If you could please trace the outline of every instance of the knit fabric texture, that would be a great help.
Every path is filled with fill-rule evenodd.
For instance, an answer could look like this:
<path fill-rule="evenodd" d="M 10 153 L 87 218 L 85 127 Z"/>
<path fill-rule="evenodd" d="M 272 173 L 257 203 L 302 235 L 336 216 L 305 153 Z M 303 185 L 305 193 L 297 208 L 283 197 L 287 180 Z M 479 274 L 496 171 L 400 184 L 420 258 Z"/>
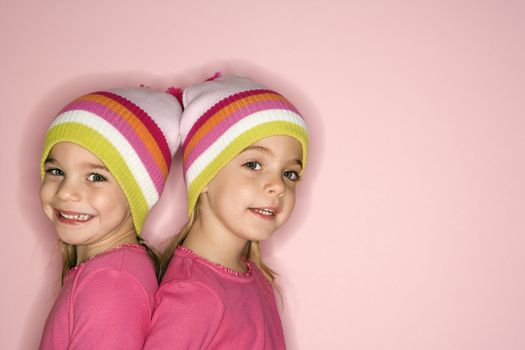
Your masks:
<path fill-rule="evenodd" d="M 173 156 L 180 144 L 179 131 L 179 123 L 182 109 L 178 101 L 172 94 L 152 90 L 147 88 L 128 88 L 93 92 L 80 97 L 66 106 L 53 121 L 46 135 L 41 161 L 41 176 L 44 177 L 44 165 L 49 153 L 54 145 L 60 142 L 71 142 L 86 148 L 101 160 L 119 184 L 128 200 L 136 232 L 140 234 L 147 215 L 162 193 L 168 174 Z"/>
<path fill-rule="evenodd" d="M 188 191 L 188 216 L 193 212 L 199 195 L 205 187 L 221 169 L 225 165 L 245 148 L 261 139 L 271 136 L 284 135 L 293 137 L 301 143 L 303 152 L 303 169 L 306 164 L 308 145 L 308 132 L 303 118 L 297 109 L 283 96 L 256 83 L 244 76 L 221 76 L 186 88 L 183 93 L 184 111 L 181 118 L 180 128 L 182 148 L 183 171 Z"/>
<path fill-rule="evenodd" d="M 153 262 L 144 248 L 137 244 L 127 244 L 101 253 L 72 268 L 65 277 L 63 286 L 48 316 L 44 329 L 39 350 L 92 349 L 103 350 L 126 349 L 142 349 L 145 340 L 150 331 L 152 314 L 155 304 L 155 294 L 158 288 Z"/>
<path fill-rule="evenodd" d="M 273 288 L 257 267 L 250 261 L 246 262 L 247 272 L 236 272 L 222 265 L 208 261 L 187 248 L 179 246 L 176 250 L 156 295 L 156 305 L 152 321 L 152 327 L 143 350 L 157 350 L 180 349 L 194 350 L 203 349 L 226 349 L 279 350 L 286 348 L 283 330 Z"/>

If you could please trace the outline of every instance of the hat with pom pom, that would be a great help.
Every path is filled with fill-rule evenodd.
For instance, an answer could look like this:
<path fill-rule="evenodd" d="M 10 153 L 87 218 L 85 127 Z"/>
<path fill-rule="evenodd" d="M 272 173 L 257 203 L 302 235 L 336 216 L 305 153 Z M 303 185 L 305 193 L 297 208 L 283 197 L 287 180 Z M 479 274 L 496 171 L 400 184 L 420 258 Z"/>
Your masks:
<path fill-rule="evenodd" d="M 180 129 L 182 148 L 183 170 L 188 191 L 188 215 L 192 214 L 200 193 L 219 171 L 225 165 L 245 148 L 257 141 L 270 136 L 285 135 L 293 137 L 301 143 L 303 154 L 302 163 L 305 167 L 307 157 L 308 137 L 307 128 L 303 118 L 297 109 L 284 97 L 278 93 L 268 89 L 245 77 L 233 75 L 227 76 L 216 76 L 204 82 L 188 87 L 183 92 L 182 98 L 184 109 L 181 119 Z"/>
<path fill-rule="evenodd" d="M 46 135 L 41 161 L 41 177 L 45 176 L 45 162 L 53 146 L 61 142 L 69 142 L 77 144 L 90 151 L 101 160 L 119 184 L 128 201 L 136 233 L 140 234 L 147 215 L 162 193 L 168 174 L 173 156 L 179 146 L 179 123 L 182 110 L 177 98 L 171 94 L 140 87 L 97 91 L 80 97 L 69 104 L 59 113 L 52 123 Z"/>

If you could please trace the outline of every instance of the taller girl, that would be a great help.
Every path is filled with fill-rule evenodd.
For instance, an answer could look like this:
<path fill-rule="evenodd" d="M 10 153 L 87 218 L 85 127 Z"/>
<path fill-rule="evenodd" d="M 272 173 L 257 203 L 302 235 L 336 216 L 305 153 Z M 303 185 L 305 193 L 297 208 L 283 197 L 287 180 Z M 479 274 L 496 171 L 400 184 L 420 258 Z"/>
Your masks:
<path fill-rule="evenodd" d="M 259 242 L 268 238 L 288 219 L 294 207 L 296 187 L 306 161 L 308 136 L 304 120 L 294 106 L 280 94 L 265 88 L 244 77 L 226 76 L 192 86 L 184 91 L 183 98 L 184 110 L 180 125 L 184 174 L 188 190 L 188 223 L 173 240 L 161 260 L 161 268 L 165 269 L 163 280 L 157 294 L 157 306 L 154 314 L 152 331 L 146 343 L 146 349 L 284 349 L 285 345 L 282 328 L 273 290 L 274 274 L 261 260 Z"/>

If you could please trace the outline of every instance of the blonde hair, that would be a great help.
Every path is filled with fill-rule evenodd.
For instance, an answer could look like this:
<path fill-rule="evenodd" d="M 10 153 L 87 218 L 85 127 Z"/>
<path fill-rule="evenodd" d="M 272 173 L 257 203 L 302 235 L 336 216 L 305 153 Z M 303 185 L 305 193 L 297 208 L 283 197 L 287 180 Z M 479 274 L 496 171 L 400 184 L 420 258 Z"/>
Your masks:
<path fill-rule="evenodd" d="M 60 249 L 62 257 L 62 264 L 61 283 L 63 284 L 65 277 L 70 269 L 76 266 L 77 257 L 76 246 L 68 244 L 63 241 L 59 239 L 58 242 Z"/>
<path fill-rule="evenodd" d="M 160 256 L 159 271 L 158 277 L 160 281 L 164 275 L 173 256 L 175 249 L 183 243 L 195 222 L 198 215 L 199 200 L 198 199 L 195 208 L 192 212 L 187 222 L 176 235 L 171 238 L 166 248 Z M 275 281 L 277 273 L 265 264 L 262 260 L 259 242 L 257 241 L 250 241 L 246 249 L 243 253 L 243 257 L 251 261 L 260 270 L 263 275 L 272 286 L 272 287 L 277 288 Z"/>
<path fill-rule="evenodd" d="M 71 245 L 59 239 L 58 242 L 60 249 L 62 257 L 62 265 L 61 282 L 63 286 L 64 279 L 70 269 L 77 266 L 77 251 L 75 245 Z M 160 267 L 159 258 L 157 254 L 154 249 L 149 246 L 146 241 L 139 236 L 137 236 L 138 243 L 143 246 L 150 257 L 154 265 L 156 275 L 159 276 Z"/>

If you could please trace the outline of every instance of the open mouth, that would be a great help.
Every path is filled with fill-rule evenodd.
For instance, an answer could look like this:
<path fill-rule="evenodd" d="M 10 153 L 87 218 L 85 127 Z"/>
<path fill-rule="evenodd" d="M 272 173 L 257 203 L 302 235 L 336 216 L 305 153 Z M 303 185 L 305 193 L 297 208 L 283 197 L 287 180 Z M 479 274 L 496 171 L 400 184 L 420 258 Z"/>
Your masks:
<path fill-rule="evenodd" d="M 72 224 L 78 224 L 87 222 L 93 218 L 95 216 L 91 215 L 82 213 L 77 213 L 73 212 L 56 210 L 57 218 L 60 222 Z"/>
<path fill-rule="evenodd" d="M 271 219 L 275 218 L 277 213 L 277 209 L 273 208 L 249 208 L 250 211 L 260 217 L 267 219 Z"/>

